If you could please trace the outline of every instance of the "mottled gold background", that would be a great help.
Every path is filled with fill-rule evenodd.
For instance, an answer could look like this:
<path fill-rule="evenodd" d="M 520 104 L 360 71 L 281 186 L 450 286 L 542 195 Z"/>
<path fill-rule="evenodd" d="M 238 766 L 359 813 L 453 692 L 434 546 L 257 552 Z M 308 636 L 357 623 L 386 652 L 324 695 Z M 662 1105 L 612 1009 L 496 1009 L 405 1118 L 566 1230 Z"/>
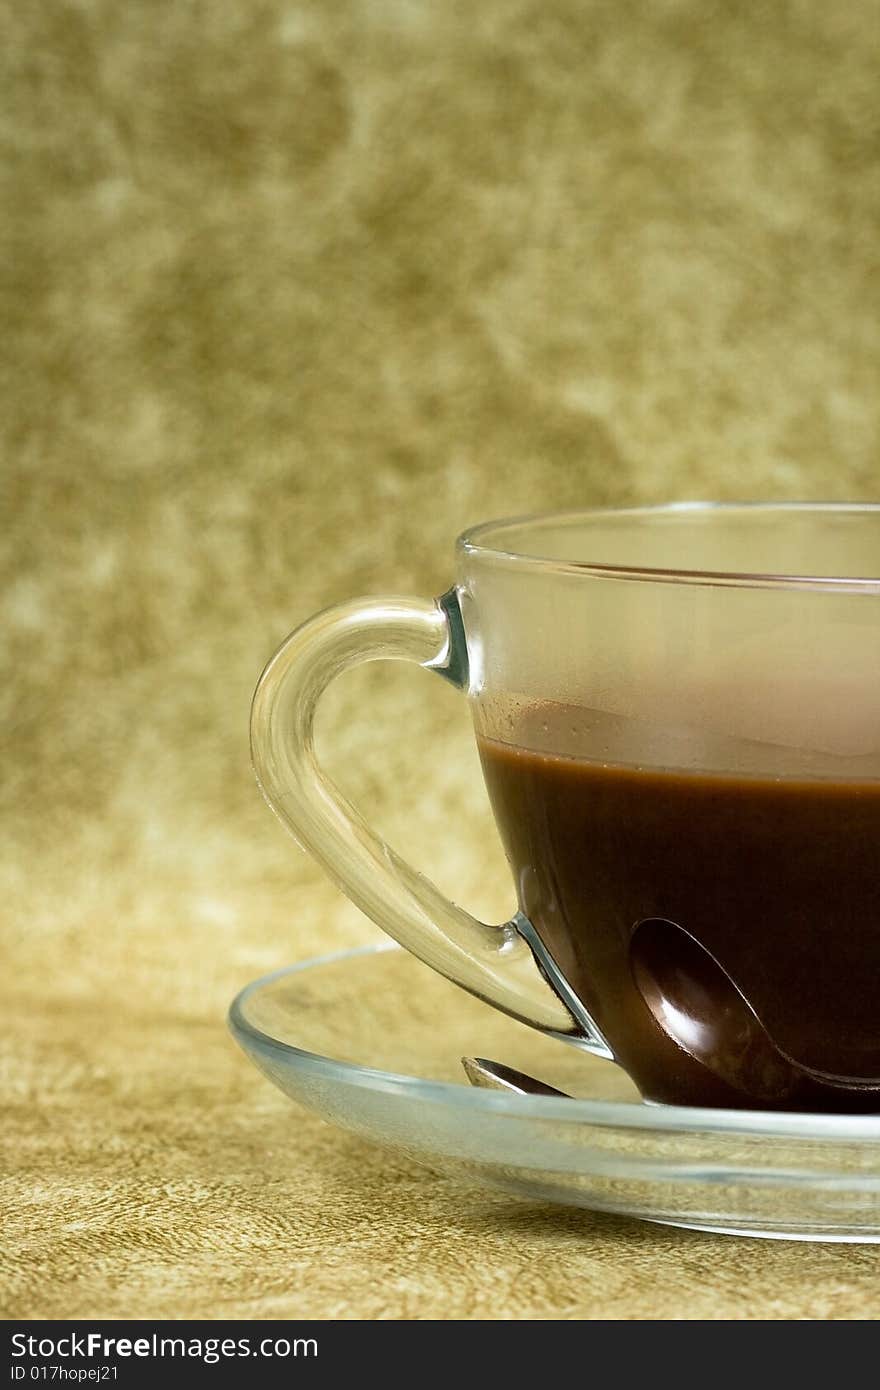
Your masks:
<path fill-rule="evenodd" d="M 2 9 L 2 436 L 3 835 L 0 886 L 5 947 L 4 1306 L 18 1316 L 620 1317 L 873 1316 L 874 1252 L 739 1243 L 510 1204 L 504 1197 L 463 1192 L 300 1114 L 255 1074 L 224 1033 L 225 1003 L 248 978 L 289 961 L 378 936 L 285 838 L 256 795 L 245 746 L 248 699 L 261 665 L 288 629 L 318 607 L 362 591 L 440 592 L 450 582 L 452 537 L 471 520 L 534 508 L 681 497 L 877 497 L 879 10 L 873 0 L 746 5 L 723 0 L 493 0 L 432 4 L 428 0 L 8 1 Z M 382 667 L 348 678 L 328 700 L 323 737 L 337 775 L 405 851 L 477 912 L 503 914 L 511 899 L 458 698 L 420 672 Z"/>

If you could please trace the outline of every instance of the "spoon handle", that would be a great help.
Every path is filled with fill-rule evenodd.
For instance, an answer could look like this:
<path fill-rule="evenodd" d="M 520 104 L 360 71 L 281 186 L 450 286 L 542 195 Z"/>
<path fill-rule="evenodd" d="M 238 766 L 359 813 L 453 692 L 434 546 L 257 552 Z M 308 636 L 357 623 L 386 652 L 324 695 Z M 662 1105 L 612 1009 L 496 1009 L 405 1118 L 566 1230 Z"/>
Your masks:
<path fill-rule="evenodd" d="M 537 1095 L 570 1098 L 567 1094 L 535 1078 L 500 1063 L 481 1058 L 461 1057 L 462 1065 L 469 1080 L 475 1087 L 504 1091 L 522 1095 Z"/>

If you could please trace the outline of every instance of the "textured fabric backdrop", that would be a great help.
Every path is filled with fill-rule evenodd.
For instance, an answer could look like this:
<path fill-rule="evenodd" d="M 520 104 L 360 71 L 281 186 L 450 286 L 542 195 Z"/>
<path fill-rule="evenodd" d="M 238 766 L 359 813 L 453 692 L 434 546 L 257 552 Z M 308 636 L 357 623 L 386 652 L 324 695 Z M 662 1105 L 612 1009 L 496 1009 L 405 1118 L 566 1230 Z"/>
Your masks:
<path fill-rule="evenodd" d="M 462 1193 L 295 1110 L 254 1073 L 223 1032 L 226 1001 L 248 978 L 289 961 L 379 936 L 287 840 L 259 801 L 248 766 L 245 720 L 258 670 L 288 629 L 321 605 L 364 591 L 440 592 L 450 582 L 452 537 L 471 520 L 535 508 L 682 497 L 877 497 L 879 8 L 862 0 L 747 6 L 727 0 L 489 0 L 432 4 L 425 0 L 126 0 L 8 0 L 2 7 L 2 436 L 3 829 L 0 878 L 4 947 L 4 1307 L 15 1315 L 618 1316 L 871 1316 L 879 1261 L 873 1252 L 738 1244 Z M 329 697 L 322 732 L 335 773 L 401 848 L 474 910 L 498 917 L 511 899 L 459 700 L 420 672 L 384 667 L 351 675 Z"/>

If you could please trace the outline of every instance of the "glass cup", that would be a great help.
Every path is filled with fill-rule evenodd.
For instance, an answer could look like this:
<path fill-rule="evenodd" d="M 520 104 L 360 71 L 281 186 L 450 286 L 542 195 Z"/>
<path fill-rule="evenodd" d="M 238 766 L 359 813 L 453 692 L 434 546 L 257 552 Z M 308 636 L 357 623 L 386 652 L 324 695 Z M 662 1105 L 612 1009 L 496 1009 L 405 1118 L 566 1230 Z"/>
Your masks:
<path fill-rule="evenodd" d="M 458 539 L 456 585 L 436 601 L 393 597 L 356 600 L 318 614 L 289 637 L 262 672 L 252 709 L 252 759 L 264 796 L 283 823 L 365 913 L 419 958 L 473 994 L 540 1030 L 620 1063 L 650 1101 L 783 1109 L 880 1110 L 880 528 L 880 505 L 694 504 L 532 516 L 480 525 Z M 485 925 L 446 898 L 379 838 L 323 774 L 314 757 L 313 723 L 317 702 L 331 679 L 350 666 L 380 657 L 414 661 L 454 683 L 469 700 L 489 793 L 516 884 L 519 908 L 502 926 Z"/>

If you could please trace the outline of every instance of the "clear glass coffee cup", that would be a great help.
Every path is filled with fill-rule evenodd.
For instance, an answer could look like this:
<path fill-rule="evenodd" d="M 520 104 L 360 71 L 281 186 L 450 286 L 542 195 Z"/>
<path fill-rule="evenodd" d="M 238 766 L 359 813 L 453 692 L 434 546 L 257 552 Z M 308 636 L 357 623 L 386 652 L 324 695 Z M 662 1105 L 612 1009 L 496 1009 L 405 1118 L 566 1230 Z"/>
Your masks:
<path fill-rule="evenodd" d="M 355 600 L 320 613 L 291 635 L 267 665 L 255 692 L 251 725 L 253 762 L 262 791 L 277 816 L 356 904 L 404 947 L 465 989 L 533 1027 L 620 1063 L 650 1101 L 792 1109 L 880 1110 L 880 685 L 880 506 L 851 504 L 695 504 L 531 516 L 479 525 L 458 539 L 454 585 L 438 600 L 390 597 Z M 358 663 L 382 658 L 412 661 L 452 682 L 467 697 L 495 815 L 515 879 L 516 908 L 500 926 L 478 921 L 397 856 L 332 784 L 315 761 L 313 726 L 318 700 L 334 676 Z M 764 1034 L 800 1078 L 795 1084 L 754 1049 Z"/>

